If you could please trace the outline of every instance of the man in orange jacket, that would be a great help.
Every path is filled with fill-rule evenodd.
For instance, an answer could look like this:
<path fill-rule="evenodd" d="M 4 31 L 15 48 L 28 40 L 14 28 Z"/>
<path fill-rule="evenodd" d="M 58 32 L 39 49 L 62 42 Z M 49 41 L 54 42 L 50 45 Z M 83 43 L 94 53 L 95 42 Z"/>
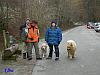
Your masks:
<path fill-rule="evenodd" d="M 27 45 L 28 52 L 27 50 L 28 54 L 28 60 L 31 60 L 32 58 L 32 50 L 34 44 L 34 46 L 36 55 L 36 59 L 39 60 L 43 58 L 40 58 L 39 49 L 38 45 L 39 39 L 39 35 L 38 22 L 37 22 L 33 20 L 30 24 L 29 28 L 28 28 L 27 41 L 26 39 Z"/>

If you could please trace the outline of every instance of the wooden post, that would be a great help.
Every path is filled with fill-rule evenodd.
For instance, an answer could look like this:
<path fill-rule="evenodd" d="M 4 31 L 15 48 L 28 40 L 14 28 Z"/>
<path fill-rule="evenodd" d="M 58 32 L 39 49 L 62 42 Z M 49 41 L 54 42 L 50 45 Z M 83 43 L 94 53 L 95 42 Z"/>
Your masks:
<path fill-rule="evenodd" d="M 7 48 L 7 45 L 6 34 L 5 30 L 3 30 L 3 34 L 4 40 L 4 47 Z"/>

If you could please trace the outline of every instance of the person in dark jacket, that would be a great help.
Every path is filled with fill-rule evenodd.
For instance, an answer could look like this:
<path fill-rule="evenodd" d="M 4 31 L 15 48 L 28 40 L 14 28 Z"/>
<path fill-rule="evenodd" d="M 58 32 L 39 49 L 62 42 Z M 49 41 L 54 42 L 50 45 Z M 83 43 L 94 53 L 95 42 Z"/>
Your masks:
<path fill-rule="evenodd" d="M 53 47 L 54 45 L 56 57 L 55 60 L 59 60 L 59 45 L 62 39 L 62 32 L 60 28 L 56 26 L 58 25 L 55 23 L 57 22 L 53 21 L 52 20 L 51 25 L 47 30 L 45 36 L 45 40 L 48 44 L 50 51 L 49 50 L 49 55 L 47 59 L 52 59 L 53 49 Z"/>
<path fill-rule="evenodd" d="M 20 32 L 21 30 L 20 34 L 23 30 L 24 27 L 25 29 L 28 25 L 30 21 L 30 20 L 31 19 L 27 18 L 24 24 L 20 26 Z"/>
<path fill-rule="evenodd" d="M 28 28 L 30 21 L 30 19 L 28 17 L 25 22 L 21 27 L 20 25 L 20 37 L 22 41 L 23 49 L 22 48 L 23 59 L 26 59 L 26 56 L 28 58 L 29 57 L 27 51 L 27 43 L 25 42 L 27 39 Z"/>

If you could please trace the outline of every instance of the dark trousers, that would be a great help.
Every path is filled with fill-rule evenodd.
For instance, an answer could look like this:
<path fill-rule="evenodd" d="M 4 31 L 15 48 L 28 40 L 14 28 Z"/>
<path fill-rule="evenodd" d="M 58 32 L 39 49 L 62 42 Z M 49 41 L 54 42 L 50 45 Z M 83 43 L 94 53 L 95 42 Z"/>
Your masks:
<path fill-rule="evenodd" d="M 49 57 L 52 57 L 53 51 L 53 46 L 54 46 L 55 50 L 56 57 L 59 57 L 59 49 L 58 45 L 54 45 L 49 45 L 49 49 L 50 49 L 49 53 Z"/>
<path fill-rule="evenodd" d="M 27 49 L 28 57 L 31 58 L 32 58 L 32 49 L 34 45 L 35 50 L 36 58 L 40 58 L 39 50 L 38 43 L 39 42 L 33 42 L 31 43 L 27 43 Z"/>

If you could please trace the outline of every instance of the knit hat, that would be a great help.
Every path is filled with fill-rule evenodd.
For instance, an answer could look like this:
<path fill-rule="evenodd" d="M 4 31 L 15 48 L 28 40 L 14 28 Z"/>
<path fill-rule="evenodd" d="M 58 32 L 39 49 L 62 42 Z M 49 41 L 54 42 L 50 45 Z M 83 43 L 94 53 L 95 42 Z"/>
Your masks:
<path fill-rule="evenodd" d="M 54 20 L 50 23 L 52 24 L 53 23 L 57 24 L 58 23 Z"/>

